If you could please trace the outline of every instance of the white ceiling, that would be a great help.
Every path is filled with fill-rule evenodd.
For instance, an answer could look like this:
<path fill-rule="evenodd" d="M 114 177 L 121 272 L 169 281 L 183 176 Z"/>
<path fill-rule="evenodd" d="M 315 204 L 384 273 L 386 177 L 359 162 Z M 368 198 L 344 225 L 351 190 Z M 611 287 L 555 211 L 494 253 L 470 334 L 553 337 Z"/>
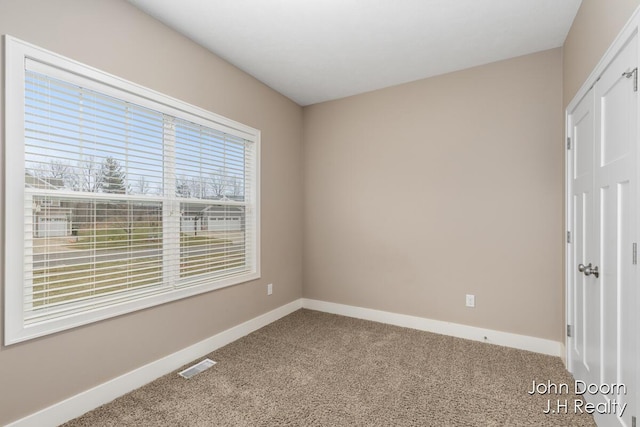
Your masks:
<path fill-rule="evenodd" d="M 562 46 L 582 0 L 127 0 L 131 3 L 303 106 L 348 96 L 513 57 Z"/>

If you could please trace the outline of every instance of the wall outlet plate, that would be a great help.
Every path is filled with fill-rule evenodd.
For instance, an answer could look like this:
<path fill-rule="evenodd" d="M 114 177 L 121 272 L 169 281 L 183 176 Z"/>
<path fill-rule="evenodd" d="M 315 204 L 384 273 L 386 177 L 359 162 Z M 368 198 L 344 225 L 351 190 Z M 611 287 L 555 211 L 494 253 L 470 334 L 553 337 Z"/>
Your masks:
<path fill-rule="evenodd" d="M 267 285 L 267 295 L 272 295 L 273 291 L 273 283 L 272 285 L 271 283 Z"/>
<path fill-rule="evenodd" d="M 466 307 L 475 307 L 475 295 L 469 294 L 467 294 L 466 297 Z"/>

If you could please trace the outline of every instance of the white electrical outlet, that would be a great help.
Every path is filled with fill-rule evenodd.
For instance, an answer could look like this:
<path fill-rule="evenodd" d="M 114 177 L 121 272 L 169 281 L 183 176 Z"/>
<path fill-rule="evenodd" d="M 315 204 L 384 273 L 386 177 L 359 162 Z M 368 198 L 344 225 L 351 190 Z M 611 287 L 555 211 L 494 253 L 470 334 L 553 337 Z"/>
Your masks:
<path fill-rule="evenodd" d="M 272 295 L 273 291 L 273 283 L 272 285 L 271 283 L 267 285 L 267 295 Z"/>
<path fill-rule="evenodd" d="M 467 294 L 466 297 L 466 306 L 469 307 L 475 307 L 475 295 L 469 294 Z"/>

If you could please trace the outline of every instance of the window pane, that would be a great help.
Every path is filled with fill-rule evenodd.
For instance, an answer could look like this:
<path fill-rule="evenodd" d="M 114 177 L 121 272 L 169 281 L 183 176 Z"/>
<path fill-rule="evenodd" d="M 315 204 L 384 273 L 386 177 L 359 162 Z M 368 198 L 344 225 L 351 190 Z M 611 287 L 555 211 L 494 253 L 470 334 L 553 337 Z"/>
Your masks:
<path fill-rule="evenodd" d="M 234 275 L 247 270 L 245 251 L 245 218 L 244 207 L 188 203 L 181 203 L 181 231 L 180 246 L 181 250 L 180 277 L 183 278 L 208 273 L 215 273 L 219 275 Z"/>
<path fill-rule="evenodd" d="M 26 263 L 26 270 L 33 273 L 32 287 L 29 293 L 29 303 L 34 309 L 56 306 L 66 303 L 91 300 L 98 297 L 131 289 L 139 289 L 152 285 L 156 286 L 162 282 L 162 204 L 157 202 L 142 202 L 111 200 L 65 198 L 34 195 L 32 199 L 32 215 L 28 228 L 31 235 L 26 240 L 33 243 L 26 251 L 32 253 L 31 263 Z"/>
<path fill-rule="evenodd" d="M 26 186 L 40 189 L 128 194 L 162 195 L 163 142 L 163 117 L 160 113 L 59 80 L 33 72 L 27 72 L 25 103 L 25 150 Z"/>
<path fill-rule="evenodd" d="M 176 120 L 176 195 L 183 198 L 218 199 L 244 201 L 245 189 L 245 181 L 246 141 L 216 130 L 182 120 Z"/>

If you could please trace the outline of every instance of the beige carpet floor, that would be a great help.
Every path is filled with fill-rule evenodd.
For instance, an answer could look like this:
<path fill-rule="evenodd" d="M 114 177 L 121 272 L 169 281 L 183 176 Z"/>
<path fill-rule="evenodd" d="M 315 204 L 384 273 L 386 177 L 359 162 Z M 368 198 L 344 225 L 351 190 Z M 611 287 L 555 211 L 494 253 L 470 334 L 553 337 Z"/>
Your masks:
<path fill-rule="evenodd" d="M 300 310 L 208 355 L 217 365 L 188 380 L 179 377 L 176 371 L 66 424 L 71 426 L 595 426 L 591 415 L 562 414 L 544 415 L 549 398 L 573 401 L 576 395 L 552 396 L 528 395 L 533 381 L 574 384 L 559 358 L 419 331 L 307 310 Z"/>

